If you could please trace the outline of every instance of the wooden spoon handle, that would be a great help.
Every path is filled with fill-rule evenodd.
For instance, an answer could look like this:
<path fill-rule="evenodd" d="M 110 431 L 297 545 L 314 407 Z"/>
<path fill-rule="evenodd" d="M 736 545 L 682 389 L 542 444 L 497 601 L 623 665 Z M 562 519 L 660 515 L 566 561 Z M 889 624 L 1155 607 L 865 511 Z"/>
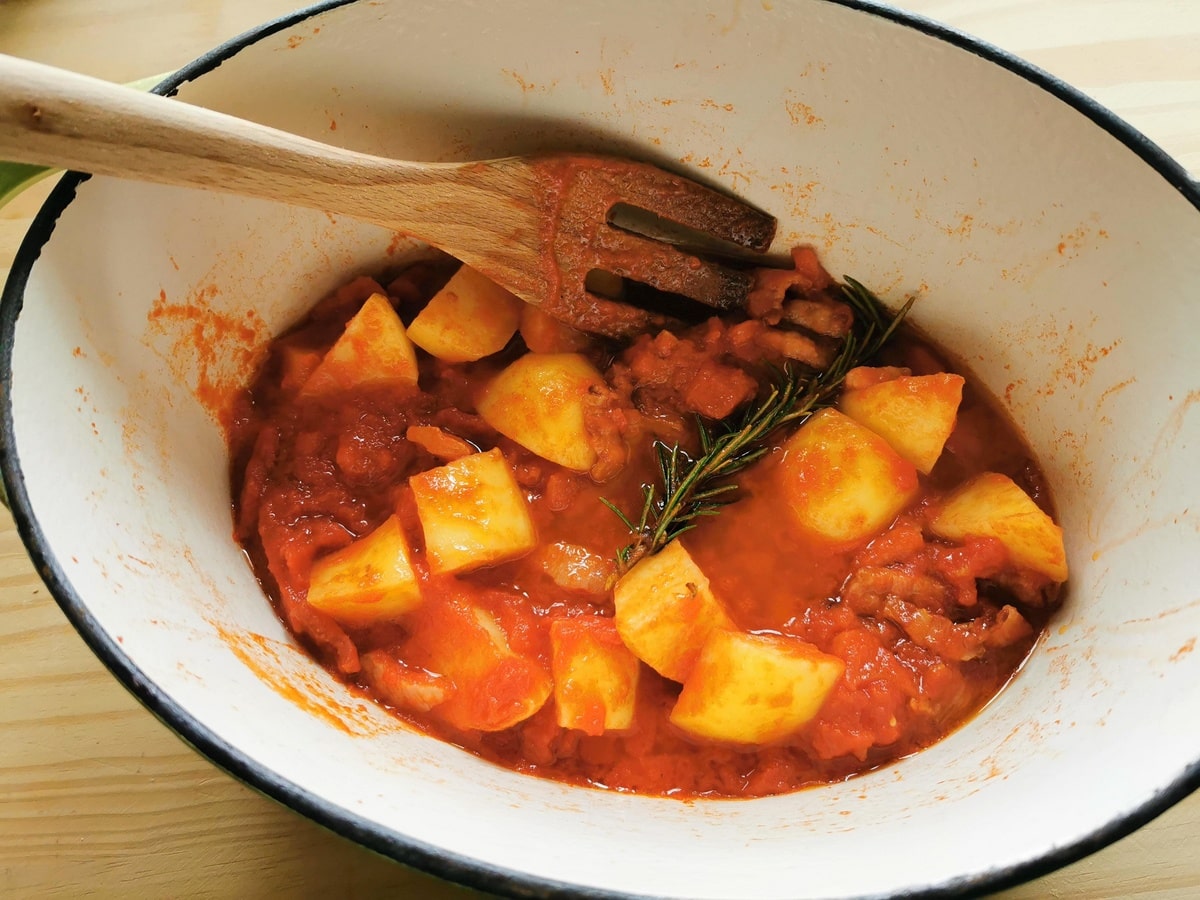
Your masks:
<path fill-rule="evenodd" d="M 50 164 L 86 172 L 177 185 L 214 189 L 349 214 L 398 226 L 394 210 L 379 210 L 379 199 L 365 189 L 380 182 L 417 187 L 443 182 L 456 167 L 404 163 L 344 150 L 210 110 L 21 59 L 0 55 L 0 157 L 20 162 Z"/>
<path fill-rule="evenodd" d="M 556 284 L 542 263 L 545 214 L 538 199 L 546 194 L 535 168 L 519 158 L 460 164 L 412 163 L 348 151 L 186 103 L 0 54 L 0 159 L 54 165 L 90 173 L 223 191 L 341 213 L 406 233 L 448 251 L 531 302 L 540 302 Z"/>

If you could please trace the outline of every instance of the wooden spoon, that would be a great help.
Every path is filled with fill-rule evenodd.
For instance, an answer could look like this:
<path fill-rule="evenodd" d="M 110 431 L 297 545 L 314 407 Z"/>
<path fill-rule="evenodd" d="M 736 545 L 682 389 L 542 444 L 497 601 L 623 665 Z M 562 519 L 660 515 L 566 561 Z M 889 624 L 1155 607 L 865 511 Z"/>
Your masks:
<path fill-rule="evenodd" d="M 757 253 L 767 250 L 774 236 L 776 220 L 744 203 L 646 163 L 583 154 L 516 157 L 469 163 L 415 163 L 352 152 L 154 94 L 148 94 L 32 62 L 0 55 L 0 155 L 21 162 L 51 164 L 84 172 L 235 193 L 345 214 L 408 234 L 448 252 L 546 312 L 583 330 L 622 337 L 663 321 L 659 313 L 592 293 L 584 283 L 591 271 L 606 272 L 723 310 L 741 305 L 750 286 L 750 275 L 609 224 L 615 206 L 634 207 L 684 228 Z"/>

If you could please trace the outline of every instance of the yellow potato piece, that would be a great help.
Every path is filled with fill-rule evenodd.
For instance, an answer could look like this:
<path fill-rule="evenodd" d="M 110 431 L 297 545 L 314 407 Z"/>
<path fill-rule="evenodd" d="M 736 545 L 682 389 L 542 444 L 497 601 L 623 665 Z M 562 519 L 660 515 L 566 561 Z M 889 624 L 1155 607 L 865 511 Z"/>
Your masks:
<path fill-rule="evenodd" d="M 550 627 L 551 660 L 557 723 L 562 727 L 580 730 L 593 737 L 609 730 L 627 730 L 633 723 L 640 668 L 640 661 L 622 644 L 612 619 L 598 616 L 576 616 L 552 620 Z"/>
<path fill-rule="evenodd" d="M 904 375 L 843 394 L 838 405 L 842 412 L 885 439 L 898 455 L 912 463 L 922 474 L 931 472 L 955 426 L 964 382 L 963 376 L 947 373 L 919 376 Z"/>
<path fill-rule="evenodd" d="M 495 377 L 477 400 L 477 410 L 481 417 L 498 431 L 537 455 L 577 472 L 586 472 L 596 463 L 597 455 L 590 442 L 585 425 L 585 411 L 590 396 L 605 387 L 603 376 L 585 357 L 572 353 L 548 354 L 529 353 L 519 358 Z"/>
<path fill-rule="evenodd" d="M 883 438 L 834 409 L 824 409 L 813 415 L 783 446 L 784 455 L 776 472 L 784 502 L 804 527 L 833 541 L 855 542 L 878 533 L 912 500 L 919 488 L 916 468 L 896 453 Z"/>
<path fill-rule="evenodd" d="M 669 721 L 689 734 L 703 739 L 750 745 L 765 744 L 787 738 L 815 717 L 844 670 L 843 660 L 823 653 L 797 637 L 769 634 L 749 634 L 723 630 L 714 632 L 705 645 L 671 713 Z"/>
<path fill-rule="evenodd" d="M 412 342 L 437 358 L 449 362 L 475 361 L 503 349 L 517 330 L 524 302 L 470 267 L 463 264 L 439 292 L 434 295 L 409 326 L 408 335 Z"/>
<path fill-rule="evenodd" d="M 413 609 L 421 602 L 419 585 L 411 563 L 410 548 L 397 519 L 394 515 L 369 534 L 346 547 L 317 561 L 312 568 L 307 597 L 308 603 L 344 624 L 361 627 L 396 618 Z"/>
<path fill-rule="evenodd" d="M 343 333 L 329 350 L 301 388 L 301 395 L 319 396 L 364 386 L 412 386 L 418 382 L 418 367 L 414 348 L 399 317 L 384 295 L 376 293 L 369 297 L 359 311 L 348 322 Z"/>
<path fill-rule="evenodd" d="M 536 547 L 536 533 L 525 494 L 516 481 L 508 462 L 498 448 L 486 452 L 469 455 L 409 478 L 424 536 L 427 560 L 432 574 L 464 572 L 521 556 Z"/>
<path fill-rule="evenodd" d="M 712 592 L 709 581 L 680 542 L 675 539 L 655 555 L 642 559 L 617 582 L 614 591 L 615 622 L 622 641 L 640 659 L 668 679 L 681 682 L 686 679 L 711 632 L 717 629 L 731 629 L 735 627 L 721 603 Z"/>
<path fill-rule="evenodd" d="M 1005 546 L 1015 565 L 1043 574 L 1057 582 L 1066 581 L 1068 574 L 1062 529 L 1017 485 L 1009 477 L 996 473 L 983 473 L 952 493 L 945 501 L 930 524 L 935 534 L 948 540 L 959 541 L 971 536 L 996 538 Z"/>

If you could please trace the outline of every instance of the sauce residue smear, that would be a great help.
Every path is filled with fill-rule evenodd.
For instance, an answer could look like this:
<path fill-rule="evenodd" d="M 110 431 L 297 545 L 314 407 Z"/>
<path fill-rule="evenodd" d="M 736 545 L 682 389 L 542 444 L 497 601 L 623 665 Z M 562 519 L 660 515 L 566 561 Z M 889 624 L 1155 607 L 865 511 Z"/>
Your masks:
<path fill-rule="evenodd" d="M 207 412 L 223 426 L 227 426 L 233 399 L 256 369 L 267 336 L 266 325 L 253 309 L 237 314 L 216 309 L 213 302 L 218 293 L 217 286 L 211 284 L 196 290 L 181 302 L 171 302 L 164 289 L 160 291 L 148 314 L 145 340 L 164 360 L 175 379 L 188 387 Z"/>
<path fill-rule="evenodd" d="M 238 659 L 271 689 L 306 712 L 353 736 L 370 736 L 381 733 L 380 723 L 373 718 L 366 706 L 352 706 L 335 697 L 323 679 L 317 677 L 315 667 L 308 657 L 288 644 L 249 631 L 234 631 L 214 622 L 213 626 L 219 636 Z M 407 727 L 401 720 L 388 718 L 389 724 L 396 728 Z"/>
<path fill-rule="evenodd" d="M 784 100 L 785 109 L 789 118 L 793 124 L 798 125 L 803 124 L 811 126 L 822 124 L 824 120 L 813 112 L 812 107 L 795 98 L 794 92 L 789 92 L 790 96 Z"/>
<path fill-rule="evenodd" d="M 515 81 L 523 94 L 528 94 L 532 92 L 549 92 L 558 85 L 558 79 L 554 79 L 547 83 L 536 83 L 529 80 L 520 73 L 512 69 L 502 68 L 501 72 Z"/>
<path fill-rule="evenodd" d="M 1200 390 L 1193 390 L 1177 402 L 1156 436 L 1149 451 L 1132 473 L 1124 481 L 1122 486 L 1111 491 L 1104 502 L 1088 514 L 1088 537 L 1095 542 L 1107 531 L 1108 522 L 1119 498 L 1131 495 L 1143 494 L 1151 496 L 1161 487 L 1163 477 L 1162 462 L 1164 452 L 1172 447 L 1182 432 L 1187 416 L 1200 402 Z M 1092 560 L 1098 560 L 1109 551 L 1151 531 L 1177 524 L 1191 515 L 1191 508 L 1187 507 L 1153 521 L 1143 520 L 1093 549 Z"/>
<path fill-rule="evenodd" d="M 1193 637 L 1186 641 L 1170 658 L 1172 662 L 1177 662 L 1189 655 L 1194 651 L 1197 639 Z"/>

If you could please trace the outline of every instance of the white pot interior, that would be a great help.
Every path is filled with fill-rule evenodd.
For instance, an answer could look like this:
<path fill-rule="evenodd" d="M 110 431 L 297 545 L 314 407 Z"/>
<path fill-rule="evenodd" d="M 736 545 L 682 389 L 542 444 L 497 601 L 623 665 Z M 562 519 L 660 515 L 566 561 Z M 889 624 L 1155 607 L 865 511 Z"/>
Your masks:
<path fill-rule="evenodd" d="M 684 803 L 568 787 L 513 774 L 417 733 L 350 693 L 293 645 L 232 540 L 224 440 L 205 403 L 246 380 L 259 347 L 329 289 L 357 274 L 395 264 L 415 248 L 372 226 L 258 201 L 95 178 L 81 184 L 32 265 L 12 339 L 10 449 L 19 462 L 18 510 L 67 607 L 106 656 L 188 736 L 264 788 L 404 859 L 487 886 L 506 871 L 523 890 L 548 883 L 656 896 L 852 897 L 954 885 L 1068 857 L 1157 810 L 1200 758 L 1200 616 L 1195 575 L 1199 506 L 1194 335 L 1200 332 L 1200 215 L 1191 201 L 1122 141 L 1045 89 L 972 52 L 884 17 L 821 0 L 744 4 L 705 14 L 684 1 L 573 6 L 534 0 L 504 6 L 390 0 L 347 4 L 260 39 L 180 88 L 180 98 L 358 149 L 417 159 L 461 159 L 564 147 L 627 152 L 666 163 L 734 191 L 781 217 L 779 248 L 812 242 L 833 273 L 854 275 L 894 303 L 917 292 L 914 320 L 964 360 L 1005 402 L 1037 451 L 1057 499 L 1072 572 L 1067 605 L 1014 683 L 969 725 L 920 755 L 846 783 L 763 800 Z"/>

